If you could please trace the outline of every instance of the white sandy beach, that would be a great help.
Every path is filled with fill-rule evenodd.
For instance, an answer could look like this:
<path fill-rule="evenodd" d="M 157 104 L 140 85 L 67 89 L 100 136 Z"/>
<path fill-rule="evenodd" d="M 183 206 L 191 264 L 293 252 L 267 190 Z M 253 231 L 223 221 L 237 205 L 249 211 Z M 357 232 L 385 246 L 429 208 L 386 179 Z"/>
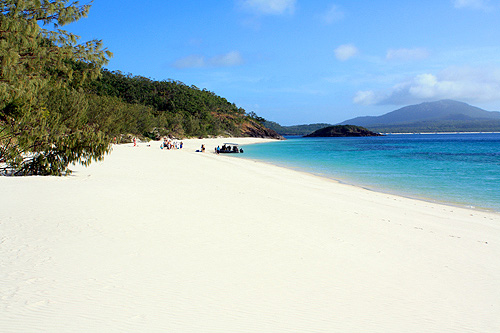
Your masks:
<path fill-rule="evenodd" d="M 227 139 L 184 140 L 184 150 L 161 151 L 158 143 L 116 146 L 103 162 L 92 163 L 88 168 L 77 166 L 73 175 L 66 177 L 0 177 L 0 332 L 408 332 L 500 332 L 500 214 L 457 208 L 370 191 L 290 169 L 213 153 L 213 148 Z M 262 142 L 262 139 L 228 139 L 240 143 Z M 206 153 L 196 153 L 203 142 L 207 148 Z"/>

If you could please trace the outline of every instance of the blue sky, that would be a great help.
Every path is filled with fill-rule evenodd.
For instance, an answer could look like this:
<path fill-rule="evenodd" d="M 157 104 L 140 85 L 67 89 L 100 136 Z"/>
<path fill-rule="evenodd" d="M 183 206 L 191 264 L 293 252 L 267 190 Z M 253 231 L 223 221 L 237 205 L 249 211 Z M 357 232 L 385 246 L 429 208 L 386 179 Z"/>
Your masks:
<path fill-rule="evenodd" d="M 142 2 L 127 0 L 94 0 L 88 17 L 62 28 L 81 36 L 81 40 L 102 39 L 104 44 L 114 55 L 106 68 L 160 80 L 172 79 L 212 91 L 240 107 L 283 125 L 323 122 L 335 123 L 361 115 L 379 115 L 407 105 L 447 98 L 463 101 L 490 111 L 500 111 L 500 0 L 471 0 L 371 1 L 275 0 L 150 0 Z"/>

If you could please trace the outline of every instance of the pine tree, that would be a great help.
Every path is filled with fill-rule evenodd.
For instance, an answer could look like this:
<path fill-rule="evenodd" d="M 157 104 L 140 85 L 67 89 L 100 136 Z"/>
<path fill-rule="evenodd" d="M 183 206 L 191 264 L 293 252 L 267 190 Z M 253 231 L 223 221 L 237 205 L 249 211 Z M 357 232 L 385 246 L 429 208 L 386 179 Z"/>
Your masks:
<path fill-rule="evenodd" d="M 87 164 L 94 160 L 101 159 L 108 149 L 107 140 L 96 124 L 89 125 L 86 121 L 88 102 L 84 94 L 79 88 L 84 81 L 95 78 L 99 75 L 101 68 L 113 54 L 102 48 L 102 42 L 97 40 L 78 44 L 79 37 L 58 28 L 88 15 L 90 5 L 79 5 L 77 1 L 61 0 L 7 0 L 0 3 L 0 173 L 26 175 L 32 174 L 47 175 L 59 175 L 69 172 L 68 165 L 74 162 Z M 43 28 L 51 25 L 51 30 Z"/>

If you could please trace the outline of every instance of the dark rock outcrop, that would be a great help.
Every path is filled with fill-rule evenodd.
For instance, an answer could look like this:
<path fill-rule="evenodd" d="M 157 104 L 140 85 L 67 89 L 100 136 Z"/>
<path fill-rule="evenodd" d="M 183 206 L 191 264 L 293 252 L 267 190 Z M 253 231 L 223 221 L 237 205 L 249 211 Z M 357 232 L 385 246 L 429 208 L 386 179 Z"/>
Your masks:
<path fill-rule="evenodd" d="M 360 137 L 377 136 L 381 136 L 381 134 L 373 132 L 365 128 L 359 126 L 351 125 L 336 125 L 327 127 L 317 130 L 312 133 L 303 137 Z"/>

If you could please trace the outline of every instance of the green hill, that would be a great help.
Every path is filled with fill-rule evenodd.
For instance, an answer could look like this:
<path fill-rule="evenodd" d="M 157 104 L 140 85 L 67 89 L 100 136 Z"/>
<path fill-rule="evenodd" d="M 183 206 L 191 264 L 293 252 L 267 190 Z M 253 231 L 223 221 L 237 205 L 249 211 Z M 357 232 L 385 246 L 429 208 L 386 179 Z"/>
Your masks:
<path fill-rule="evenodd" d="M 276 132 L 268 129 L 259 122 L 255 114 L 250 115 L 243 109 L 210 91 L 193 86 L 189 86 L 181 82 L 172 80 L 156 81 L 144 77 L 103 70 L 101 76 L 86 87 L 86 91 L 91 95 L 100 96 L 104 101 L 118 104 L 125 103 L 130 109 L 141 108 L 138 112 L 125 112 L 126 123 L 131 125 L 128 130 L 122 129 L 118 135 L 129 132 L 154 138 L 167 135 L 178 137 L 235 136 L 269 137 L 281 138 Z"/>
<path fill-rule="evenodd" d="M 303 136 L 311 133 L 319 129 L 324 127 L 331 126 L 331 124 L 324 123 L 320 123 L 301 125 L 283 126 L 275 122 L 270 121 L 266 121 L 262 123 L 266 127 L 275 131 L 281 135 L 290 135 L 288 136 L 298 135 Z"/>

